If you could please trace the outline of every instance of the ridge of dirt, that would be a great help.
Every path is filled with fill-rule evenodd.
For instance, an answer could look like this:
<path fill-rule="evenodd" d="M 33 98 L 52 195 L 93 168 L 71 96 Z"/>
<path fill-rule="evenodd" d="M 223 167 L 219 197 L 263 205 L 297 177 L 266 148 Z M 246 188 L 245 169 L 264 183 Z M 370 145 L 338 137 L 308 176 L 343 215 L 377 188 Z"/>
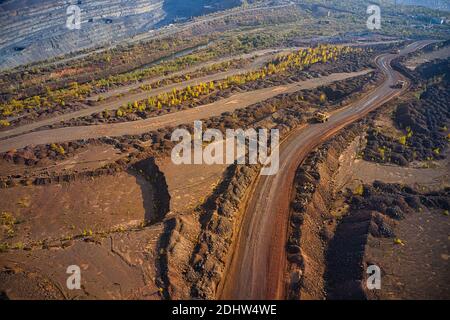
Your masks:
<path fill-rule="evenodd" d="M 289 299 L 374 299 L 412 297 L 422 297 L 409 288 L 407 293 L 402 293 L 406 284 L 398 281 L 410 281 L 410 278 L 399 271 L 398 259 L 406 259 L 405 262 L 411 269 L 412 249 L 403 249 L 404 243 L 397 235 L 407 237 L 410 242 L 422 242 L 421 246 L 433 248 L 439 245 L 444 249 L 441 262 L 433 249 L 433 266 L 425 265 L 434 283 L 428 283 L 421 278 L 413 285 L 419 285 L 432 296 L 441 297 L 432 292 L 440 292 L 442 297 L 448 295 L 448 290 L 441 282 L 448 278 L 442 268 L 445 268 L 446 250 L 442 238 L 432 245 L 433 237 L 425 232 L 431 220 L 436 228 L 438 217 L 428 217 L 424 226 L 418 226 L 413 223 L 423 223 L 424 216 L 418 217 L 420 213 L 429 215 L 442 210 L 448 214 L 450 200 L 448 188 L 422 193 L 402 184 L 384 183 L 377 180 L 370 184 L 361 184 L 354 190 L 344 190 L 344 186 L 355 186 L 355 181 L 345 173 L 357 159 L 364 147 L 364 136 L 368 127 L 367 123 L 360 121 L 311 153 L 297 170 L 292 198 L 288 237 L 286 247 L 288 262 L 286 291 Z M 374 264 L 381 267 L 382 277 L 388 277 L 387 291 L 373 290 L 367 289 L 366 282 L 369 276 L 366 272 L 367 268 Z M 413 240 L 411 226 L 424 234 L 425 240 Z M 418 261 L 427 260 L 416 254 L 414 259 Z M 441 221 L 438 228 L 445 230 L 445 222 Z M 394 257 L 396 251 L 400 252 L 401 258 Z M 436 274 L 436 270 L 441 270 L 441 274 Z M 383 255 L 386 250 L 388 258 Z M 429 257 L 429 251 L 424 256 Z"/>
<path fill-rule="evenodd" d="M 288 263 L 288 282 L 286 290 L 290 299 L 325 299 L 326 295 L 324 278 L 325 270 L 325 251 L 327 239 L 331 237 L 330 228 L 334 228 L 333 217 L 331 212 L 334 196 L 330 184 L 333 180 L 333 176 L 339 168 L 339 156 L 343 153 L 353 140 L 359 136 L 364 130 L 364 122 L 360 121 L 338 135 L 311 153 L 305 161 L 298 168 L 295 179 L 295 191 L 292 197 L 290 222 L 286 247 Z"/>

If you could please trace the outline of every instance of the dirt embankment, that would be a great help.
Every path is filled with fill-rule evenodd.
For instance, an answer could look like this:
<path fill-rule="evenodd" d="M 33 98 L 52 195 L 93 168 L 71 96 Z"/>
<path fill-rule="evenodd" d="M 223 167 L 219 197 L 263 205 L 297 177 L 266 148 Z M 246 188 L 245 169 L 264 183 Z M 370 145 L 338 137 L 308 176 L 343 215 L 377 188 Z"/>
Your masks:
<path fill-rule="evenodd" d="M 168 190 L 168 186 L 164 175 L 156 164 L 155 159 L 153 157 L 137 162 L 132 166 L 142 175 L 154 186 L 153 205 L 155 211 L 156 221 L 161 221 L 170 210 L 170 195 Z"/>
<path fill-rule="evenodd" d="M 163 155 L 170 151 L 174 144 L 170 140 L 171 127 L 166 127 L 139 135 L 116 137 L 106 137 L 95 139 L 81 140 L 57 144 L 40 145 L 19 150 L 14 150 L 0 155 L 5 163 L 11 170 L 5 170 L 5 176 L 0 178 L 0 183 L 5 187 L 17 185 L 42 184 L 54 181 L 71 181 L 73 177 L 65 171 L 61 177 L 57 177 L 59 171 L 65 167 L 64 162 L 68 162 L 72 165 L 76 165 L 72 171 L 92 171 L 93 161 L 98 159 L 91 156 L 86 157 L 94 145 L 104 148 L 110 148 L 107 160 L 103 154 L 101 158 L 103 163 L 96 165 L 96 173 L 105 171 L 111 173 L 115 170 L 119 170 L 123 163 L 135 162 L 134 158 L 143 159 L 138 155 L 147 153 L 151 150 L 154 154 Z M 250 106 L 207 119 L 205 123 L 209 128 L 213 127 L 223 130 L 230 127 L 243 127 L 260 120 L 271 115 L 282 115 L 275 119 L 275 123 L 281 123 L 286 119 L 288 125 L 296 115 L 301 118 L 306 113 L 310 111 L 312 106 L 330 109 L 336 109 L 345 102 L 355 98 L 355 91 L 360 90 L 364 93 L 371 89 L 379 79 L 378 73 L 370 73 L 337 82 L 328 89 L 327 94 L 323 93 L 325 87 L 291 93 L 279 94 L 268 100 L 250 105 Z M 327 98 L 325 103 L 320 103 L 318 98 L 321 94 L 325 94 Z M 31 172 L 25 169 L 33 167 L 39 169 Z M 21 166 L 29 173 L 22 175 Z M 89 169 L 84 165 L 89 162 Z M 91 173 L 84 173 L 80 175 L 88 175 Z M 111 164 L 105 166 L 106 162 Z M 118 155 L 119 151 L 123 156 Z"/>
<path fill-rule="evenodd" d="M 377 299 L 406 297 L 426 297 L 428 293 L 441 299 L 448 294 L 448 286 L 442 285 L 442 279 L 449 279 L 445 272 L 437 273 L 445 268 L 446 253 L 441 255 L 443 260 L 439 261 L 439 255 L 433 254 L 437 250 L 442 250 L 442 240 L 425 243 L 414 249 L 395 250 L 395 246 L 402 248 L 405 244 L 403 237 L 409 237 L 407 241 L 413 243 L 410 230 L 412 226 L 422 232 L 427 229 L 430 221 L 434 222 L 440 218 L 436 213 L 443 212 L 446 216 L 450 207 L 449 188 L 423 193 L 403 184 L 377 181 L 367 185 L 348 180 L 352 165 L 364 147 L 364 136 L 367 129 L 367 123 L 359 122 L 310 154 L 298 169 L 296 174 L 287 245 L 288 270 L 286 288 L 289 299 Z M 427 260 L 414 253 L 416 250 L 424 252 L 424 256 L 434 255 L 432 265 L 427 262 L 425 266 L 434 279 L 432 284 L 422 281 L 423 276 L 412 278 L 398 273 L 401 264 L 415 265 Z M 384 290 L 368 290 L 366 283 L 369 275 L 366 271 L 370 265 L 380 266 L 383 279 L 387 277 Z M 418 226 L 412 222 L 424 224 L 418 217 L 426 213 L 426 225 Z M 408 292 L 404 293 L 399 289 L 399 285 Z M 353 186 L 358 186 L 353 190 L 349 186 Z M 412 267 L 411 272 L 417 272 Z M 395 252 L 399 252 L 395 259 Z M 441 238 L 441 234 L 435 236 Z"/>
<path fill-rule="evenodd" d="M 161 271 L 159 279 L 161 286 L 166 289 L 165 297 L 170 299 L 191 298 L 214 299 L 226 268 L 234 238 L 239 228 L 241 217 L 242 204 L 248 193 L 249 187 L 254 181 L 259 171 L 259 166 L 232 165 L 226 171 L 222 182 L 201 208 L 197 209 L 193 215 L 179 215 L 170 219 L 165 222 L 165 231 L 160 240 L 160 248 L 159 267 Z"/>
<path fill-rule="evenodd" d="M 202 226 L 202 231 L 200 235 L 199 240 L 191 256 L 190 267 L 186 275 L 189 280 L 193 282 L 191 289 L 191 296 L 206 299 L 214 299 L 220 291 L 223 284 L 223 277 L 230 261 L 233 246 L 241 224 L 244 206 L 251 186 L 255 181 L 259 171 L 259 166 L 235 166 L 230 169 L 232 174 L 219 189 L 219 193 L 211 198 L 205 205 L 205 211 L 201 218 Z"/>
<path fill-rule="evenodd" d="M 326 269 L 326 249 L 327 241 L 331 238 L 335 224 L 332 213 L 334 199 L 335 197 L 333 187 L 334 176 L 339 168 L 339 157 L 347 148 L 350 143 L 364 131 L 364 124 L 360 121 L 310 154 L 297 171 L 295 179 L 295 191 L 292 197 L 292 205 L 287 245 L 288 270 L 289 274 L 287 288 L 289 299 L 324 299 L 326 295 L 325 273 Z"/>
<path fill-rule="evenodd" d="M 348 214 L 349 205 L 345 203 L 345 198 L 340 189 L 342 176 L 338 173 L 348 170 L 363 142 L 363 136 L 368 124 L 360 121 L 310 154 L 303 164 L 297 170 L 295 182 L 295 192 L 292 196 L 292 209 L 289 228 L 289 235 L 286 247 L 288 262 L 288 277 L 287 290 L 289 299 L 367 299 L 369 294 L 363 285 L 365 278 L 365 268 L 371 264 L 366 257 L 366 247 L 371 237 L 393 237 L 393 222 L 391 218 L 373 210 L 363 210 Z"/>
<path fill-rule="evenodd" d="M 13 188 L 17 186 L 29 186 L 34 185 L 38 186 L 62 183 L 69 183 L 84 179 L 90 179 L 102 176 L 110 175 L 114 175 L 120 172 L 136 169 L 139 175 L 143 176 L 147 180 L 155 187 L 154 200 L 155 198 L 154 208 L 159 222 L 169 210 L 170 196 L 164 174 L 160 171 L 155 161 L 154 153 L 150 150 L 145 150 L 141 148 L 140 151 L 132 152 L 127 155 L 107 164 L 84 170 L 71 170 L 53 171 L 46 168 L 37 172 L 36 174 L 31 174 L 26 171 L 22 174 L 17 174 L 0 177 L 0 188 Z M 117 141 L 113 140 L 106 143 L 110 145 L 115 143 L 114 148 L 120 148 L 124 146 Z"/>
<path fill-rule="evenodd" d="M 232 165 L 226 170 L 223 180 L 216 188 L 212 195 L 192 214 L 182 214 L 168 219 L 165 223 L 165 231 L 160 240 L 160 253 L 159 264 L 161 272 L 159 279 L 161 287 L 166 289 L 165 297 L 173 299 L 188 298 L 214 299 L 220 296 L 224 281 L 224 276 L 231 261 L 233 250 L 241 225 L 242 216 L 251 185 L 256 181 L 261 166 L 255 165 Z M 265 117 L 260 117 L 253 125 L 269 128 L 274 127 L 280 130 L 281 138 L 286 136 L 290 131 L 307 121 L 300 116 L 297 120 L 292 117 L 292 111 L 299 107 L 298 104 L 287 103 L 286 112 L 283 110 Z M 283 97 L 282 101 L 286 102 L 287 97 Z M 295 100 L 295 95 L 288 97 Z"/>

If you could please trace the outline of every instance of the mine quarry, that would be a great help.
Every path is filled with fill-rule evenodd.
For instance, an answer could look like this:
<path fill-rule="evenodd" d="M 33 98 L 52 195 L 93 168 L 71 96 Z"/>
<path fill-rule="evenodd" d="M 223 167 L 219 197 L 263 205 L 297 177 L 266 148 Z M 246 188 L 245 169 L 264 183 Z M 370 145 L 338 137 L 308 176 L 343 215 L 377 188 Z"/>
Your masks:
<path fill-rule="evenodd" d="M 81 13 L 80 30 L 66 27 L 68 1 L 9 0 L 0 2 L 0 290 L 0 299 L 91 300 L 373 300 L 450 299 L 450 178 L 450 12 L 444 7 L 419 7 L 420 3 L 383 3 L 381 29 L 367 29 L 367 4 L 356 0 L 192 1 L 156 0 L 72 1 Z M 262 165 L 246 150 L 240 163 L 196 161 L 180 164 L 173 161 L 174 131 L 181 129 L 195 137 L 194 121 L 201 121 L 203 132 L 211 128 L 225 137 L 227 130 L 279 131 L 279 145 L 268 148 L 278 155 L 277 171 L 265 176 Z M 209 150 L 223 144 L 215 138 L 201 140 L 199 148 Z M 81 274 L 80 286 L 72 289 L 68 279 L 73 268 Z M 380 270 L 381 288 L 372 288 L 369 270 Z"/>

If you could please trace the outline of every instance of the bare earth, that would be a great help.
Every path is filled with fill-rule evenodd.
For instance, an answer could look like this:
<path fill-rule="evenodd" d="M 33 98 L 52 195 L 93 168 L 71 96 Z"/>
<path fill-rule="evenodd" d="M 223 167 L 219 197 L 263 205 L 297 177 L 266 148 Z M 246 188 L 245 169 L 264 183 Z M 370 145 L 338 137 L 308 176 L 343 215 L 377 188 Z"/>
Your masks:
<path fill-rule="evenodd" d="M 81 297 L 91 299 L 160 299 L 159 291 L 155 286 L 157 245 L 162 229 L 162 223 L 140 229 L 142 222 L 153 215 L 152 187 L 145 179 L 131 173 L 124 172 L 116 175 L 76 181 L 70 184 L 24 187 L 0 190 L 0 211 L 11 213 L 18 222 L 13 229 L 13 234 L 6 237 L 2 234 L 2 243 L 7 242 L 13 247 L 21 245 L 25 248 L 2 253 L 0 261 L 0 290 L 5 292 L 10 298 L 47 299 L 72 299 Z M 74 264 L 80 266 L 82 277 L 82 292 L 68 290 L 65 285 L 67 277 L 66 268 Z M 92 234 L 89 241 L 76 237 L 84 233 Z M 127 231 L 136 228 L 132 233 Z"/>
<path fill-rule="evenodd" d="M 213 165 L 174 165 L 170 158 L 166 158 L 157 161 L 159 169 L 164 173 L 168 187 L 169 192 L 171 196 L 170 209 L 173 212 L 189 212 L 197 206 L 203 203 L 212 192 L 215 187 L 219 184 L 228 165 L 224 164 L 220 165 L 217 164 Z"/>
<path fill-rule="evenodd" d="M 450 279 L 450 274 L 449 270 L 450 223 L 449 217 L 443 214 L 443 210 L 432 210 L 424 209 L 407 215 L 404 220 L 396 221 L 395 236 L 403 241 L 404 245 L 394 245 L 392 238 L 370 238 L 371 244 L 366 247 L 368 259 L 378 264 L 382 270 L 382 278 L 381 289 L 378 293 L 381 299 L 450 299 L 450 293 L 448 285 Z M 393 165 L 382 165 L 352 158 L 350 165 L 339 174 L 345 182 L 343 189 L 348 188 L 354 190 L 355 185 L 362 183 L 371 184 L 374 180 L 411 186 L 418 190 L 425 192 L 442 189 L 449 186 L 450 161 L 448 151 L 446 159 L 434 162 L 432 168 L 401 167 Z"/>

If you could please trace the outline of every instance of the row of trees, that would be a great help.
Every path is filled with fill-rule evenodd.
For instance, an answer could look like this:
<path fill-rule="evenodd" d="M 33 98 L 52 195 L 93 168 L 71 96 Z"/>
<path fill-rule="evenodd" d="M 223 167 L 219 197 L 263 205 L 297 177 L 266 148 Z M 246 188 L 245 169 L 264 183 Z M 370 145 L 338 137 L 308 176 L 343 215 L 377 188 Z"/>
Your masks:
<path fill-rule="evenodd" d="M 236 60 L 227 61 L 213 64 L 209 66 L 204 67 L 198 70 L 191 73 L 184 74 L 183 76 L 175 76 L 168 78 L 164 79 L 163 81 L 159 80 L 152 83 L 146 84 L 142 84 L 139 88 L 143 91 L 151 91 L 152 89 L 159 88 L 165 85 L 168 85 L 174 83 L 180 83 L 184 81 L 188 81 L 194 78 L 197 78 L 204 75 L 214 73 L 227 71 L 231 67 L 237 67 L 244 61 L 241 59 L 234 59 Z"/>
<path fill-rule="evenodd" d="M 362 52 L 362 49 L 345 46 L 321 45 L 315 48 L 301 49 L 291 54 L 279 56 L 274 62 L 275 63 L 269 65 L 269 71 L 271 72 L 274 70 L 280 69 L 285 70 L 294 68 L 297 69 L 303 69 L 313 64 L 320 63 L 325 63 L 329 61 L 336 61 L 339 56 L 346 54 L 358 52 Z"/>
<path fill-rule="evenodd" d="M 229 77 L 227 79 L 208 83 L 201 83 L 195 86 L 189 86 L 180 90 L 176 90 L 150 98 L 145 101 L 136 101 L 120 108 L 116 115 L 120 117 L 129 113 L 149 109 L 178 106 L 185 101 L 207 95 L 217 90 L 223 90 L 233 85 L 243 85 L 249 82 L 260 80 L 272 75 L 292 70 L 302 70 L 314 64 L 335 61 L 339 56 L 353 52 L 357 52 L 363 50 L 344 46 L 321 45 L 314 48 L 302 49 L 290 54 L 279 56 L 259 70 Z M 64 107 L 67 102 L 84 100 L 87 96 L 99 88 L 108 87 L 115 84 L 138 80 L 151 75 L 170 72 L 202 60 L 208 60 L 212 56 L 200 57 L 194 54 L 149 68 L 130 73 L 111 76 L 107 79 L 103 79 L 84 84 L 72 83 L 66 88 L 55 90 L 47 88 L 44 96 L 35 96 L 20 100 L 13 99 L 7 103 L 0 105 L 1 116 L 6 117 L 17 114 L 26 109 L 32 109 L 49 108 L 57 106 Z M 225 68 L 230 65 L 230 61 L 210 66 L 205 71 Z M 141 87 L 141 89 L 148 90 L 152 89 L 154 85 Z M 184 80 L 190 80 L 189 74 Z M 157 82 L 156 87 L 162 84 Z M 7 124 L 2 122 L 1 127 Z"/>
<path fill-rule="evenodd" d="M 44 95 L 38 95 L 22 99 L 13 99 L 6 103 L 0 104 L 0 115 L 6 117 L 18 114 L 25 110 L 30 109 L 37 110 L 42 108 L 46 109 L 58 106 L 63 107 L 68 103 L 78 101 L 82 101 L 91 94 L 114 86 L 137 82 L 156 75 L 172 73 L 195 64 L 211 59 L 215 54 L 211 53 L 202 55 L 197 54 L 193 54 L 136 71 L 116 75 L 82 84 L 75 82 L 71 83 L 65 88 L 54 90 L 48 87 Z M 228 62 L 217 63 L 199 70 L 198 74 L 221 70 L 225 70 L 231 66 L 233 62 L 227 61 Z M 159 81 L 153 84 L 143 86 L 140 88 L 147 91 L 160 86 L 163 84 Z M 189 80 L 192 76 L 186 75 L 183 80 Z"/>
<path fill-rule="evenodd" d="M 77 101 L 83 101 L 89 94 L 107 90 L 113 87 L 119 86 L 141 81 L 159 75 L 164 75 L 179 71 L 184 69 L 215 58 L 224 55 L 224 53 L 231 54 L 246 52 L 248 48 L 256 49 L 260 47 L 265 47 L 272 43 L 274 39 L 267 39 L 259 35 L 248 35 L 235 37 L 217 42 L 207 48 L 201 50 L 178 58 L 160 62 L 158 64 L 123 73 L 115 74 L 102 78 L 81 84 L 74 81 L 66 87 L 58 89 L 54 89 L 46 88 L 45 93 L 21 99 L 16 98 L 0 104 L 0 117 L 6 117 L 19 114 L 25 110 L 30 109 L 37 110 L 43 108 L 47 109 L 58 107 L 63 107 L 67 104 Z M 122 49 L 121 59 L 134 59 L 147 50 L 140 45 L 130 47 L 128 50 Z M 116 64 L 118 52 L 111 51 L 105 54 L 100 54 L 96 57 L 102 61 Z M 212 72 L 214 68 L 221 69 L 226 68 L 225 64 L 219 64 L 208 67 Z M 183 41 L 174 41 L 170 47 L 176 48 L 182 45 Z M 194 41 L 194 44 L 199 44 L 199 41 Z M 95 65 L 97 61 L 91 62 Z M 159 43 L 161 46 L 164 42 Z"/>
<path fill-rule="evenodd" d="M 13 99 L 7 103 L 0 104 L 0 112 L 3 117 L 6 117 L 17 114 L 27 109 L 35 109 L 48 108 L 58 106 L 64 107 L 67 101 L 80 100 L 84 99 L 89 94 L 92 92 L 92 86 L 89 84 L 80 85 L 73 81 L 66 89 L 53 90 L 47 87 L 45 95 L 41 96 L 38 95 L 19 100 Z"/>
<path fill-rule="evenodd" d="M 137 112 L 143 112 L 147 110 L 160 109 L 164 107 L 176 107 L 181 105 L 186 101 L 191 101 L 202 96 L 206 96 L 214 92 L 224 90 L 234 85 L 244 85 L 247 83 L 264 79 L 269 76 L 294 70 L 302 70 L 314 64 L 337 60 L 340 56 L 348 53 L 361 51 L 361 49 L 355 49 L 348 47 L 340 46 L 322 45 L 314 48 L 303 49 L 287 55 L 282 55 L 278 57 L 259 70 L 231 76 L 225 79 L 207 83 L 202 82 L 194 86 L 188 86 L 182 89 L 174 89 L 170 92 L 157 95 L 144 100 L 131 102 L 117 110 L 116 116 L 121 117 L 127 114 Z"/>

